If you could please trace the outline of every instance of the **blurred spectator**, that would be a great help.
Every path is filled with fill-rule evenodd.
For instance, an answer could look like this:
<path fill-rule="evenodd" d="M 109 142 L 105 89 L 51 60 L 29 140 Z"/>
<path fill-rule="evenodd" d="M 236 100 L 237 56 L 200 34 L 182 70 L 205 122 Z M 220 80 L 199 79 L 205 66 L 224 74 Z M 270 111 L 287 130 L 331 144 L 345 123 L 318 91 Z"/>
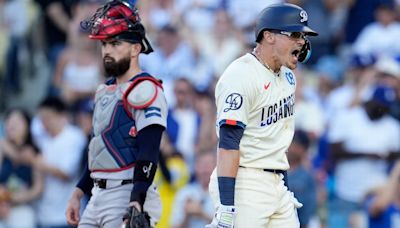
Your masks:
<path fill-rule="evenodd" d="M 236 28 L 232 24 L 231 19 L 225 10 L 219 10 L 215 12 L 215 23 L 211 33 L 205 33 L 193 34 L 196 43 L 195 45 L 200 52 L 210 61 L 214 70 L 216 77 L 220 77 L 225 69 L 229 64 L 232 61 L 240 55 L 244 45 L 242 44 L 243 38 L 239 37 L 240 36 Z"/>
<path fill-rule="evenodd" d="M 212 84 L 215 78 L 215 70 L 214 68 L 213 59 L 207 57 L 203 51 L 204 46 L 200 45 L 200 46 L 195 43 L 195 38 L 198 37 L 194 34 L 189 34 L 191 35 L 186 35 L 186 39 L 190 45 L 192 50 L 193 56 L 193 64 L 189 72 L 185 73 L 189 76 L 184 76 L 189 79 L 197 91 L 201 91 L 203 92 L 208 90 Z"/>
<path fill-rule="evenodd" d="M 3 9 L 1 13 L 5 24 L 8 30 L 9 40 L 9 44 L 7 53 L 6 58 L 6 67 L 5 80 L 4 89 L 11 93 L 19 93 L 21 90 L 21 74 L 20 69 L 21 51 L 24 47 L 24 39 L 29 27 L 28 8 L 28 1 L 22 0 L 13 0 L 11 1 L 5 1 Z"/>
<path fill-rule="evenodd" d="M 170 220 L 172 215 L 172 209 L 176 194 L 179 190 L 187 184 L 190 178 L 190 174 L 186 163 L 181 154 L 176 151 L 169 142 L 168 137 L 164 134 L 160 148 L 161 152 L 159 162 L 159 168 L 157 171 L 154 182 L 160 192 L 160 196 L 162 204 L 162 212 L 161 217 L 157 225 L 158 228 L 169 228 Z"/>
<path fill-rule="evenodd" d="M 302 70 L 298 68 L 295 70 L 296 78 L 296 109 L 295 128 L 303 131 L 307 132 L 312 141 L 317 140 L 324 132 L 326 122 L 324 114 L 324 111 L 319 103 L 312 99 L 309 99 L 306 95 L 306 91 L 304 77 Z"/>
<path fill-rule="evenodd" d="M 396 92 L 396 101 L 391 105 L 390 114 L 399 121 L 400 121 L 400 63 L 396 60 L 390 57 L 384 56 L 380 58 L 379 58 L 378 62 L 375 64 L 375 68 L 378 74 L 377 76 L 378 76 L 377 80 L 381 83 L 390 87 L 394 88 Z"/>
<path fill-rule="evenodd" d="M 157 47 L 154 48 L 154 52 L 148 55 L 144 55 L 140 62 L 143 69 L 151 74 L 156 75 L 163 81 L 164 91 L 166 96 L 167 102 L 169 106 L 174 105 L 175 101 L 173 93 L 173 85 L 175 80 L 183 75 L 189 79 L 191 76 L 191 68 L 195 65 L 193 53 L 190 47 L 181 37 L 176 27 L 168 25 L 162 28 L 158 33 L 157 40 Z"/>
<path fill-rule="evenodd" d="M 91 41 L 87 37 L 87 33 L 81 31 L 78 35 L 77 39 L 73 41 L 64 49 L 57 62 L 57 63 L 53 80 L 55 88 L 59 89 L 62 98 L 68 105 L 74 105 L 79 100 L 94 95 L 97 87 L 103 79 L 102 76 L 100 59 L 98 59 L 96 51 L 96 43 Z"/>
<path fill-rule="evenodd" d="M 35 0 L 40 7 L 43 13 L 44 22 L 44 27 L 45 41 L 47 48 L 47 52 L 46 52 L 51 64 L 55 64 L 56 61 L 60 52 L 64 48 L 66 41 L 66 34 L 68 30 L 68 25 L 71 18 L 71 12 L 73 5 L 74 1 L 50 0 Z M 45 35 L 50 34 L 52 35 Z"/>
<path fill-rule="evenodd" d="M 343 1 L 347 6 L 348 10 L 346 23 L 344 27 L 345 35 L 344 44 L 352 44 L 356 39 L 363 28 L 368 24 L 372 23 L 374 20 L 374 13 L 378 6 L 384 3 L 391 3 L 393 0 L 351 0 L 347 1 Z"/>
<path fill-rule="evenodd" d="M 75 187 L 75 181 L 78 177 L 80 160 L 82 156 L 82 152 L 86 144 L 86 138 L 83 132 L 78 128 L 70 124 L 67 117 L 65 104 L 59 98 L 47 97 L 41 103 L 39 107 L 39 114 L 40 122 L 47 134 L 38 134 L 41 138 L 37 139 L 39 148 L 43 156 L 36 157 L 31 160 L 32 165 L 45 173 L 45 187 L 41 198 L 38 203 L 37 214 L 40 227 L 50 227 L 54 226 L 61 227 L 68 227 L 65 218 L 64 212 L 69 198 Z"/>
<path fill-rule="evenodd" d="M 393 4 L 389 3 L 385 3 L 379 5 L 374 12 L 376 21 L 369 24 L 365 26 L 357 37 L 353 45 L 355 53 L 366 54 L 372 54 L 377 56 L 382 55 L 386 55 L 394 57 L 400 55 L 400 45 L 397 38 L 400 36 L 400 23 L 396 20 L 397 15 Z"/>
<path fill-rule="evenodd" d="M 86 0 L 76 4 L 76 5 L 73 11 L 72 18 L 68 25 L 68 42 L 65 47 L 61 52 L 59 57 L 56 63 L 54 75 L 52 79 L 53 81 L 54 92 L 60 95 L 67 104 L 72 105 L 79 100 L 94 95 L 97 87 L 103 79 L 101 69 L 101 60 L 98 56 L 97 50 L 98 51 L 96 42 L 93 42 L 88 39 L 88 35 L 80 26 L 80 22 L 90 16 L 97 7 L 97 3 L 88 2 Z"/>
<path fill-rule="evenodd" d="M 367 196 L 365 202 L 366 207 L 369 219 L 369 228 L 393 228 L 400 227 L 400 159 L 395 164 L 390 174 L 388 181 L 383 185 L 377 188 L 372 190 Z"/>
<path fill-rule="evenodd" d="M 41 173 L 29 164 L 28 157 L 35 156 L 39 153 L 36 147 L 33 143 L 29 128 L 30 124 L 30 118 L 28 114 L 21 109 L 12 109 L 6 114 L 5 123 L 5 138 L 0 140 L 0 154 L 2 154 L 0 161 L 0 186 L 9 192 L 10 201 L 9 215 L 0 219 L 4 222 L 6 227 L 13 227 L 36 228 L 36 219 L 33 207 L 33 203 L 40 195 L 43 190 L 43 177 Z"/>
<path fill-rule="evenodd" d="M 149 10 L 148 14 L 149 26 L 150 30 L 152 28 L 156 30 L 159 30 L 165 26 L 172 24 L 176 24 L 178 19 L 179 18 L 178 13 L 174 7 L 175 0 L 154 0 L 150 2 Z"/>
<path fill-rule="evenodd" d="M 216 164 L 216 157 L 215 153 L 209 151 L 197 154 L 195 168 L 195 181 L 184 187 L 177 194 L 173 206 L 173 211 L 171 221 L 171 227 L 176 228 L 192 228 L 203 227 L 212 221 L 214 210 L 214 206 L 210 196 L 208 193 L 208 187 L 211 174 Z"/>
<path fill-rule="evenodd" d="M 316 75 L 316 81 L 315 86 L 303 86 L 303 95 L 305 99 L 318 105 L 325 110 L 328 108 L 328 99 L 331 92 L 339 86 L 342 80 L 343 76 L 343 65 L 336 56 L 325 56 L 321 57 L 313 68 Z M 327 112 L 324 113 L 327 114 Z"/>
<path fill-rule="evenodd" d="M 288 172 L 288 188 L 293 192 L 295 196 L 304 206 L 298 209 L 297 210 L 301 228 L 305 228 L 309 226 L 308 225 L 312 217 L 316 215 L 317 202 L 316 201 L 317 194 L 316 193 L 316 184 L 314 178 L 311 173 L 309 169 L 304 166 L 304 163 L 308 163 L 308 150 L 310 146 L 310 140 L 306 132 L 297 130 L 294 135 L 293 141 L 292 142 L 288 149 L 288 160 L 290 165 L 290 169 Z"/>
<path fill-rule="evenodd" d="M 195 98 L 194 107 L 200 117 L 200 125 L 198 130 L 198 134 L 197 141 L 195 147 L 196 154 L 202 151 L 210 151 L 217 148 L 217 138 L 215 130 L 216 118 L 216 108 L 214 104 L 214 101 L 208 93 L 202 92 L 198 92 Z"/>
<path fill-rule="evenodd" d="M 386 181 L 386 175 L 387 163 L 384 159 L 392 153 L 398 153 L 400 150 L 400 125 L 395 119 L 388 115 L 389 107 L 395 98 L 393 89 L 386 86 L 377 86 L 374 91 L 371 99 L 359 106 L 354 107 L 348 110 L 344 110 L 333 119 L 329 133 L 329 139 L 331 143 L 331 152 L 336 166 L 334 175 L 335 181 L 334 197 L 329 203 L 329 214 L 328 219 L 329 227 L 346 227 L 350 226 L 351 217 L 362 211 L 362 201 L 366 193 L 372 189 L 382 184 Z"/>
<path fill-rule="evenodd" d="M 7 218 L 10 216 L 11 206 L 11 197 L 9 192 L 6 188 L 6 187 L 0 185 L 0 227 L 4 227 L 8 226 Z"/>
<path fill-rule="evenodd" d="M 329 122 L 331 122 L 333 117 L 334 119 L 338 112 L 344 109 L 346 109 L 359 104 L 366 99 L 371 92 L 371 84 L 374 83 L 375 74 L 374 65 L 376 58 L 372 55 L 365 55 L 353 54 L 350 60 L 349 66 L 345 75 L 340 75 L 340 77 L 346 77 L 341 79 L 345 82 L 340 86 L 336 88 L 328 95 L 327 100 L 325 113 Z M 340 64 L 337 60 L 331 64 L 331 68 L 327 68 L 327 70 L 331 70 L 334 65 Z M 340 73 L 343 74 L 343 71 Z"/>
<path fill-rule="evenodd" d="M 88 148 L 90 140 L 92 136 L 92 122 L 94 107 L 94 99 L 92 98 L 86 98 L 79 101 L 76 106 L 76 111 L 74 117 L 76 125 L 82 130 L 86 137 L 87 141 L 86 145 L 82 152 L 82 157 L 81 161 L 80 170 L 84 170 L 86 168 L 88 160 Z"/>
<path fill-rule="evenodd" d="M 233 1 L 226 1 L 226 7 L 229 14 L 233 20 L 234 26 L 243 29 L 247 27 L 252 27 L 255 22 L 257 16 L 260 12 L 260 10 L 266 7 L 271 4 L 285 2 L 281 0 L 254 0 L 250 1 L 244 0 L 237 0 Z M 253 36 L 251 40 L 255 40 Z"/>
<path fill-rule="evenodd" d="M 200 117 L 194 108 L 193 104 L 194 100 L 194 92 L 192 84 L 186 79 L 182 78 L 175 81 L 174 89 L 174 93 L 176 98 L 176 102 L 175 106 L 170 109 L 168 114 L 167 121 L 167 127 L 166 131 L 171 142 L 177 150 L 182 154 L 185 161 L 192 173 L 194 167 L 195 147 L 197 141 L 198 135 L 198 131 L 200 127 Z"/>
<path fill-rule="evenodd" d="M 52 74 L 57 62 L 59 57 L 67 42 L 67 38 L 68 28 L 71 18 L 72 9 L 74 5 L 77 0 L 33 0 L 37 3 L 41 10 L 42 21 L 43 25 L 42 30 L 37 31 L 43 33 L 45 52 L 50 69 Z M 52 95 L 57 95 L 57 90 L 53 86 L 50 79 L 48 86 L 49 86 L 49 93 Z"/>
<path fill-rule="evenodd" d="M 209 33 L 215 25 L 215 17 L 217 17 L 215 12 L 221 5 L 222 0 L 176 0 L 175 3 L 177 12 L 178 12 L 181 18 L 182 23 L 189 28 L 189 30 L 196 34 Z"/>

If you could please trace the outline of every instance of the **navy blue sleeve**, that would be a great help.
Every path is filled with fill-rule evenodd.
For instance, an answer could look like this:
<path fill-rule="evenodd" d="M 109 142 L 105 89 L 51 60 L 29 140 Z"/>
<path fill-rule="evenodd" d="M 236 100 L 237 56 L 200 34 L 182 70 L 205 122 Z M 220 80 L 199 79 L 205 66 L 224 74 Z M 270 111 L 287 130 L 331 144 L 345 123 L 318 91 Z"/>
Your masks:
<path fill-rule="evenodd" d="M 146 127 L 142 129 L 138 132 L 137 139 L 139 154 L 138 152 L 138 157 L 135 159 L 138 161 L 150 161 L 156 164 L 158 163 L 160 150 L 160 146 L 162 134 L 165 128 L 162 126 L 157 124 L 153 124 Z"/>
<path fill-rule="evenodd" d="M 244 132 L 244 130 L 242 127 L 238 126 L 226 125 L 227 124 L 220 126 L 219 133 L 219 148 L 221 148 L 229 150 L 239 150 L 239 144 Z"/>
<path fill-rule="evenodd" d="M 156 124 L 147 126 L 139 131 L 137 137 L 139 153 L 138 154 L 135 166 L 134 176 L 133 177 L 134 183 L 130 199 L 131 203 L 133 201 L 139 202 L 143 209 L 143 207 L 146 196 L 147 191 L 153 181 L 159 159 L 160 150 L 160 146 L 162 134 L 165 128 L 163 126 Z"/>
<path fill-rule="evenodd" d="M 91 189 L 93 188 L 94 184 L 92 178 L 90 176 L 90 171 L 88 167 L 88 165 L 86 165 L 86 170 L 85 168 L 84 172 L 81 177 L 76 187 L 80 188 L 84 193 L 90 195 Z"/>

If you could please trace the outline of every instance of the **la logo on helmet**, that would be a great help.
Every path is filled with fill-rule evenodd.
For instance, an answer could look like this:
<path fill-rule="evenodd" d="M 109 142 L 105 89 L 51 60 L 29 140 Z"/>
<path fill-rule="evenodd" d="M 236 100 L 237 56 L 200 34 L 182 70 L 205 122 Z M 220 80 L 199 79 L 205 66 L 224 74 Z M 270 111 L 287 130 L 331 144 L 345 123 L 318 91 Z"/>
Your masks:
<path fill-rule="evenodd" d="M 302 10 L 300 13 L 301 20 L 300 21 L 300 22 L 304 22 L 308 20 L 308 16 L 306 12 L 307 11 Z"/>

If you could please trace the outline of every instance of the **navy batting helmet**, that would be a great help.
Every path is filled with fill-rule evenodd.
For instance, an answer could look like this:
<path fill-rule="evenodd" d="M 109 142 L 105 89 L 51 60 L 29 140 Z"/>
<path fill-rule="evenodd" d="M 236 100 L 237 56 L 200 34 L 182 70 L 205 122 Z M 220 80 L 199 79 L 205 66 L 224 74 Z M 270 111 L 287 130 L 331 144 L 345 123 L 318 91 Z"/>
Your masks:
<path fill-rule="evenodd" d="M 100 7 L 92 17 L 82 22 L 80 27 L 91 32 L 88 38 L 102 40 L 112 38 L 122 40 L 133 43 L 139 43 L 142 47 L 141 52 L 147 54 L 152 52 L 153 50 L 150 43 L 146 37 L 144 26 L 140 23 L 140 19 L 137 8 L 134 5 L 136 1 L 122 0 L 113 0 Z"/>
<path fill-rule="evenodd" d="M 274 4 L 265 8 L 259 15 L 256 24 L 255 30 L 256 42 L 260 42 L 262 35 L 263 31 L 268 30 L 275 30 L 291 32 L 302 32 L 306 34 L 306 35 L 315 36 L 319 35 L 315 31 L 308 27 L 308 16 L 305 10 L 298 6 L 291 4 L 286 3 L 284 4 Z"/>

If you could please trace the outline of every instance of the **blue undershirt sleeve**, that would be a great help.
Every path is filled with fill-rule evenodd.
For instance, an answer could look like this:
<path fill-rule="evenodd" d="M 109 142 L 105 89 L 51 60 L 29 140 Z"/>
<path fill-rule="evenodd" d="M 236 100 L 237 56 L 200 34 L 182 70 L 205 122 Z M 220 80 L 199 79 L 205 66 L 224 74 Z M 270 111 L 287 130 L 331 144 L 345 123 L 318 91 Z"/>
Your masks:
<path fill-rule="evenodd" d="M 220 136 L 219 143 L 219 148 L 221 148 L 229 150 L 239 150 L 240 141 L 243 135 L 244 131 L 243 127 L 238 126 L 226 125 L 227 124 L 220 126 L 219 133 L 219 138 Z"/>
<path fill-rule="evenodd" d="M 88 165 L 86 165 L 86 170 L 85 168 L 84 172 L 81 177 L 76 187 L 80 188 L 85 194 L 90 194 L 92 187 L 93 189 L 94 184 L 92 178 L 90 176 L 90 171 L 88 167 Z"/>

